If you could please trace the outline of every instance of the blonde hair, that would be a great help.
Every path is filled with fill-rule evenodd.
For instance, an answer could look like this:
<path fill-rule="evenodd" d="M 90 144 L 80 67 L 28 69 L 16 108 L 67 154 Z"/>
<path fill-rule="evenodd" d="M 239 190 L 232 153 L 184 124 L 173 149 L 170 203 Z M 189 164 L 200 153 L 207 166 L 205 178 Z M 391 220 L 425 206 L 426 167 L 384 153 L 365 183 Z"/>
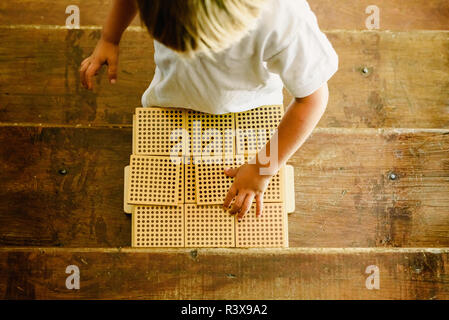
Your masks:
<path fill-rule="evenodd" d="M 242 38 L 253 26 L 267 0 L 137 0 L 141 19 L 153 38 L 168 47 L 186 56 L 191 57 L 200 52 L 208 53 L 221 51 Z"/>

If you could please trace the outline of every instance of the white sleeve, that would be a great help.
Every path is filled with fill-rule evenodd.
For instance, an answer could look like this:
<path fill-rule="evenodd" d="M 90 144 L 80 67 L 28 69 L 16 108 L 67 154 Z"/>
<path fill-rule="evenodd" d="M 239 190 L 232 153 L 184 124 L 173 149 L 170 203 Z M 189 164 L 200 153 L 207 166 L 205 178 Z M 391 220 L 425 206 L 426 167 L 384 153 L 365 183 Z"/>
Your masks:
<path fill-rule="evenodd" d="M 293 34 L 286 46 L 266 60 L 268 70 L 279 75 L 288 91 L 295 97 L 301 98 L 310 95 L 323 85 L 335 74 L 338 69 L 338 56 L 328 38 L 319 28 L 316 16 L 311 10 L 302 13 L 293 24 L 296 30 L 291 30 Z"/>

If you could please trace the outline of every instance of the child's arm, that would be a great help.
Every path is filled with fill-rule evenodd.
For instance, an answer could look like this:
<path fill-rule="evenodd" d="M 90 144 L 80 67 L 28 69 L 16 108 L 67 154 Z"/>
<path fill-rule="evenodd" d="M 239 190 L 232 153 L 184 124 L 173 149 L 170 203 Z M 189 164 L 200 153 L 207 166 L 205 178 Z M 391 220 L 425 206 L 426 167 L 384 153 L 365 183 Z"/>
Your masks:
<path fill-rule="evenodd" d="M 129 25 L 137 14 L 137 6 L 135 0 L 114 0 L 112 7 L 108 15 L 105 23 L 103 27 L 102 34 L 93 53 L 81 63 L 80 72 L 80 79 L 84 87 L 90 90 L 93 89 L 93 78 L 104 63 L 108 65 L 108 76 L 111 83 L 115 83 L 117 78 L 117 70 L 119 49 L 118 46 L 122 35 L 124 31 Z"/>
<path fill-rule="evenodd" d="M 262 213 L 263 203 L 263 194 L 268 185 L 269 181 L 306 140 L 320 120 L 327 106 L 329 93 L 327 83 L 312 94 L 303 98 L 296 98 L 291 102 L 284 115 L 276 132 L 273 137 L 258 154 L 265 155 L 266 147 L 270 151 L 270 146 L 277 136 L 278 142 L 278 161 L 268 175 L 260 175 L 260 168 L 265 166 L 258 164 L 246 164 L 238 168 L 225 170 L 226 175 L 236 177 L 228 193 L 224 203 L 224 208 L 228 208 L 235 197 L 235 201 L 230 211 L 233 214 L 238 213 L 239 220 L 247 213 L 251 206 L 255 197 L 256 200 L 256 217 Z"/>

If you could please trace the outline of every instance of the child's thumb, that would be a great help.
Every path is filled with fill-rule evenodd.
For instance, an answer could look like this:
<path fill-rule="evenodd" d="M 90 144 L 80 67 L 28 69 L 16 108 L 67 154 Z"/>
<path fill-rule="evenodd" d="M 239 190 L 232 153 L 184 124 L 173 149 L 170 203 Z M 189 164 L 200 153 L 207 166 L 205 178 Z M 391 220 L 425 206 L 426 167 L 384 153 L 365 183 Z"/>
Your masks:
<path fill-rule="evenodd" d="M 227 176 L 231 177 L 235 177 L 236 173 L 237 175 L 238 169 L 239 168 L 225 168 L 225 170 L 224 171 Z"/>

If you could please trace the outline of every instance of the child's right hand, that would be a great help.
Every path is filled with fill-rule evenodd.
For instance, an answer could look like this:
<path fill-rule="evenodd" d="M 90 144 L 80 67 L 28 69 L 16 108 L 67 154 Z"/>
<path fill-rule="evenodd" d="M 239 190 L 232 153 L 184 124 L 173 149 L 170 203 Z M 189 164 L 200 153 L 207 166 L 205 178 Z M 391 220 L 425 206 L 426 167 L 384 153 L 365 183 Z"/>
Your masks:
<path fill-rule="evenodd" d="M 117 69 L 118 63 L 119 47 L 117 44 L 107 41 L 103 39 L 100 39 L 94 51 L 91 56 L 82 61 L 81 66 L 79 70 L 80 74 L 80 79 L 83 86 L 87 89 L 92 90 L 93 88 L 93 77 L 97 75 L 98 71 L 105 63 L 108 67 L 108 77 L 111 84 L 115 83 L 117 78 Z"/>

